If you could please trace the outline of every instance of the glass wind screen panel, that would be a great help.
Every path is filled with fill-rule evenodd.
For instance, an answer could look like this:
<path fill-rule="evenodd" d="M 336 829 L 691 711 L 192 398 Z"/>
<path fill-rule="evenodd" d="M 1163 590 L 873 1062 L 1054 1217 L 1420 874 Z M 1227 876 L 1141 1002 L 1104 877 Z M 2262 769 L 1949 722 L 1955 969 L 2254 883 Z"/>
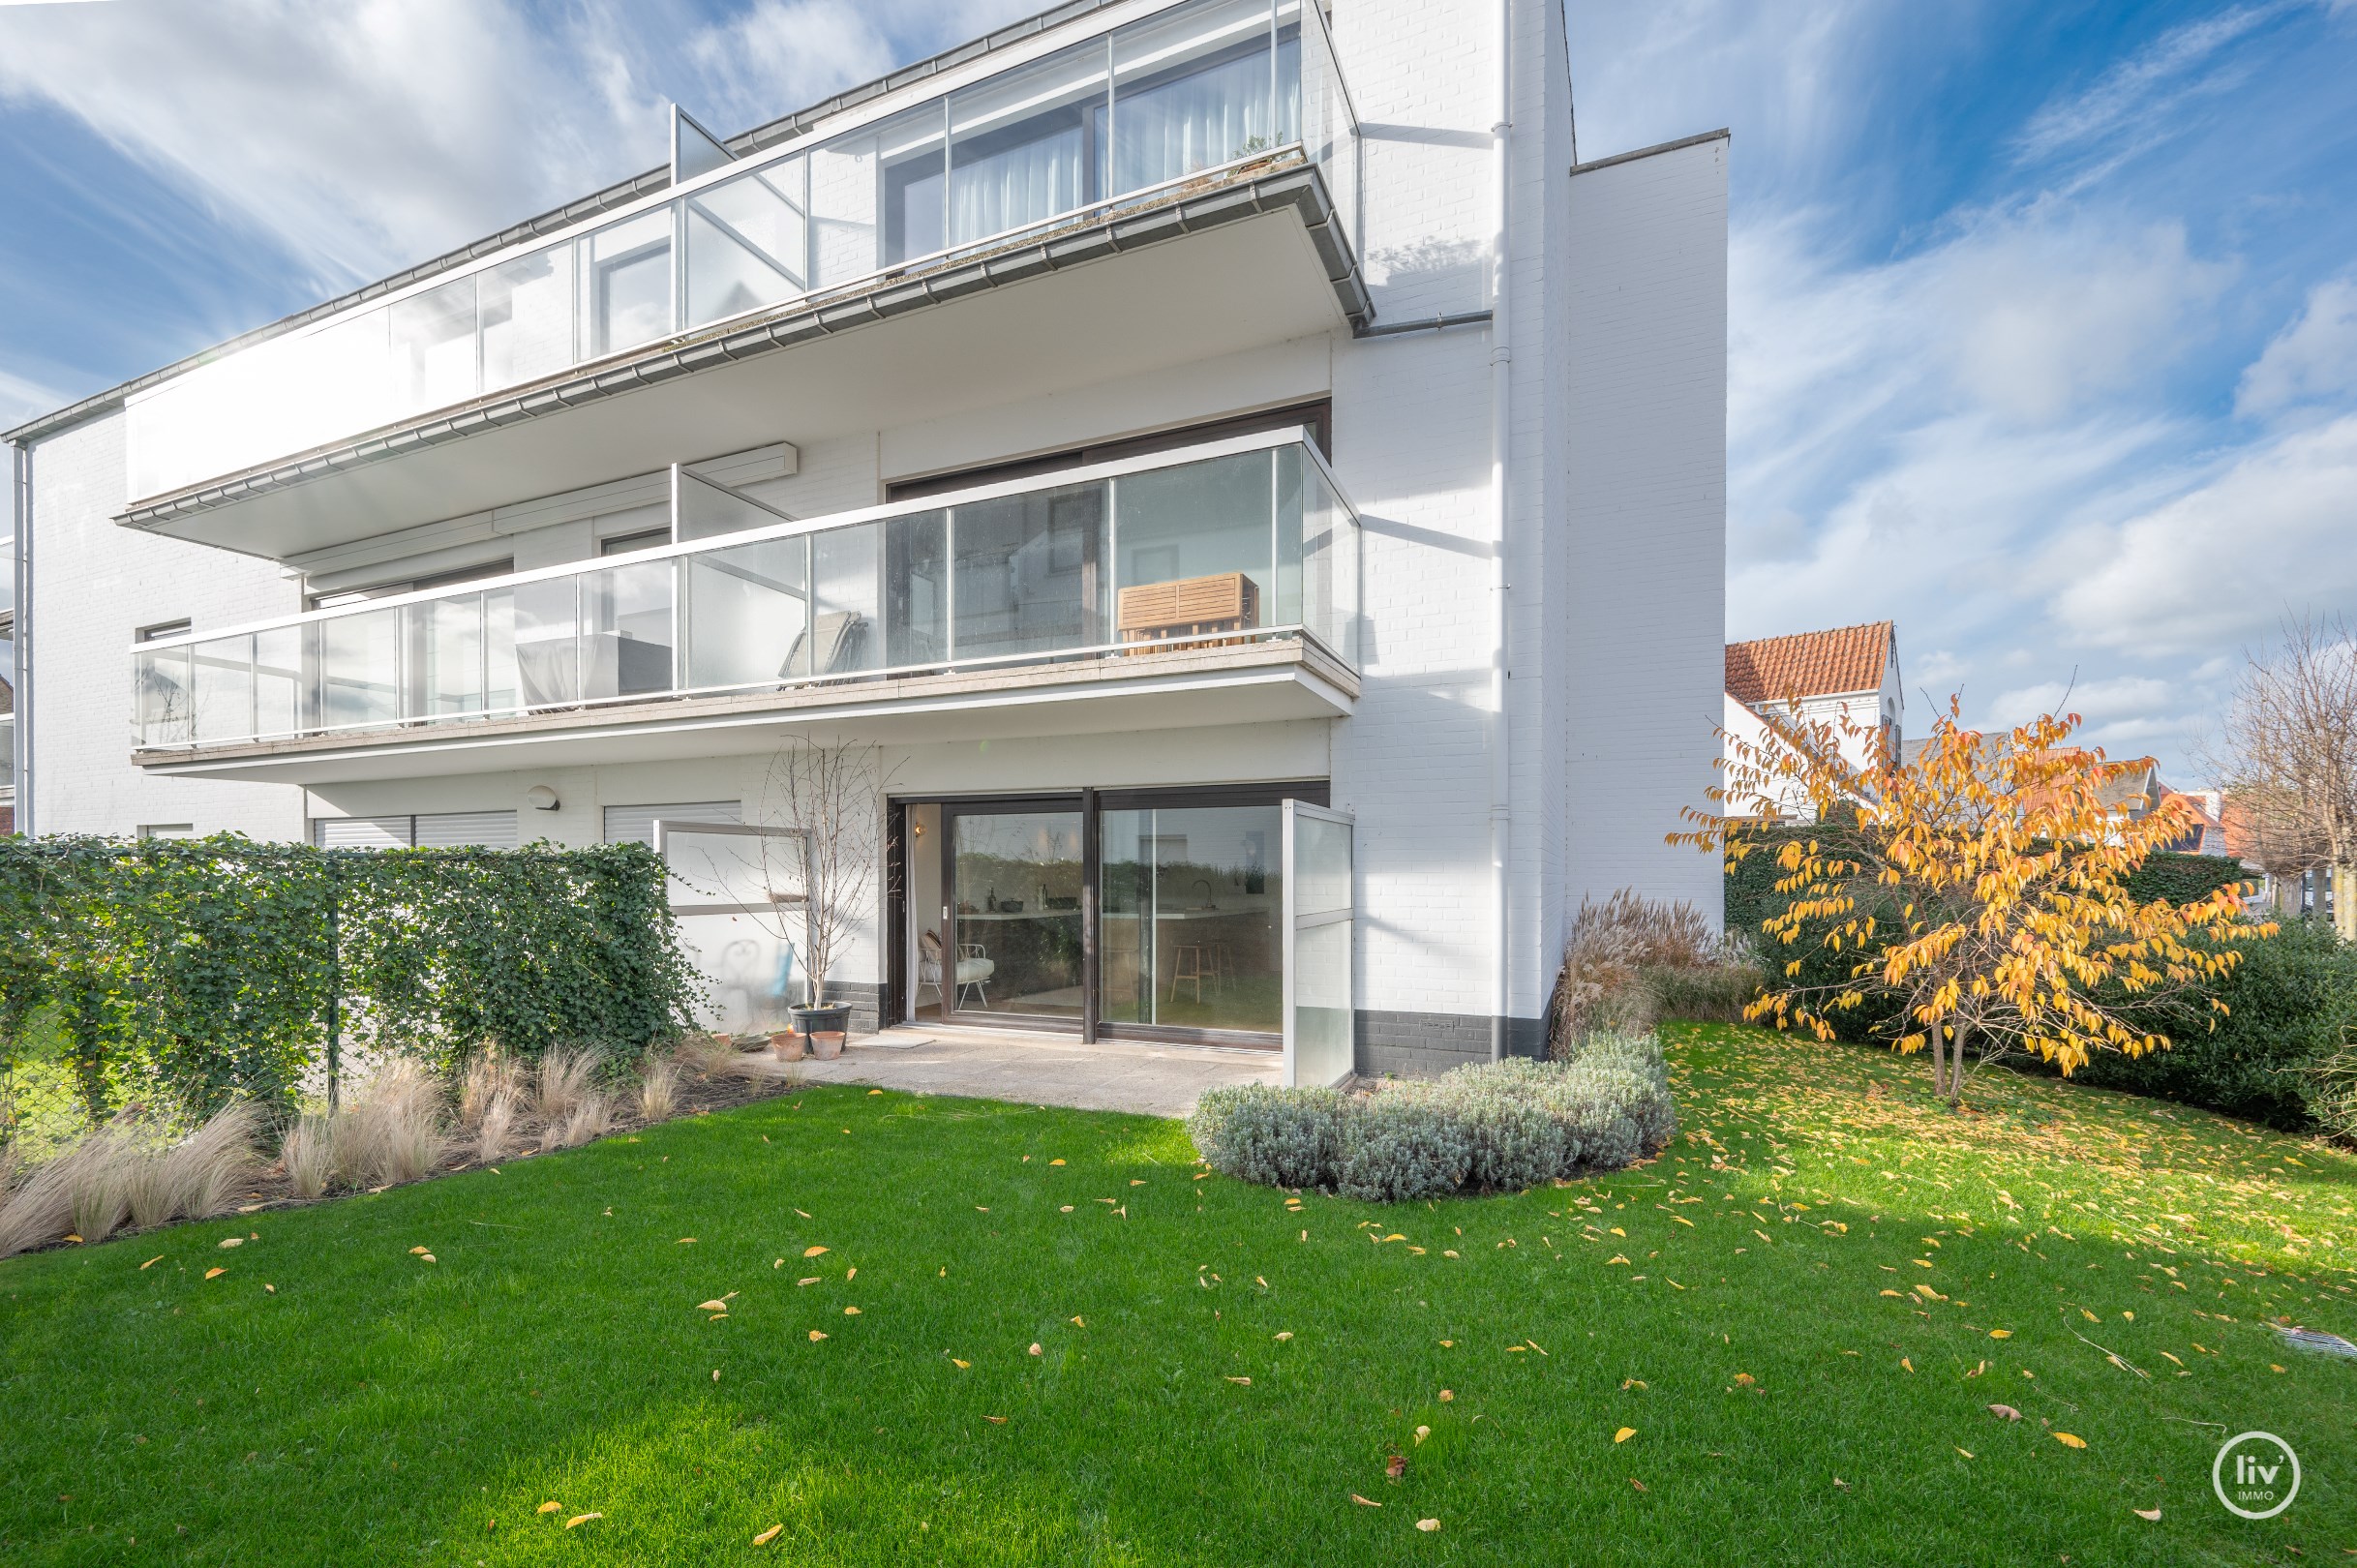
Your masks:
<path fill-rule="evenodd" d="M 886 522 L 885 593 L 886 666 L 895 668 L 932 663 L 949 656 L 948 512 L 938 510 L 891 519 Z"/>
<path fill-rule="evenodd" d="M 193 650 L 195 739 L 201 742 L 244 740 L 254 734 L 253 639 L 243 635 L 195 644 Z"/>
<path fill-rule="evenodd" d="M 1361 530 L 1319 467 L 1300 446 L 1282 448 L 1277 455 L 1279 502 L 1279 623 L 1298 622 L 1330 650 L 1355 668 L 1358 658 L 1359 554 Z"/>
<path fill-rule="evenodd" d="M 666 692 L 673 688 L 673 562 L 665 558 L 584 574 L 580 579 L 584 634 L 582 642 L 583 697 L 594 699 Z"/>
<path fill-rule="evenodd" d="M 809 286 L 808 167 L 805 159 L 795 158 L 708 189 L 686 199 L 687 326 L 696 326 L 790 299 Z"/>
<path fill-rule="evenodd" d="M 183 647 L 134 654 L 135 692 L 134 720 L 139 745 L 156 745 L 186 742 L 193 739 L 192 665 L 190 648 Z"/>
<path fill-rule="evenodd" d="M 1321 168 L 1332 200 L 1355 248 L 1357 233 L 1359 136 L 1327 30 L 1314 1 L 1306 9 L 1301 0 L 1280 0 L 1278 12 L 1281 59 L 1278 76 L 1282 141 L 1301 141 L 1309 158 Z"/>
<path fill-rule="evenodd" d="M 1099 199 L 1103 193 L 1107 144 L 1107 42 L 1100 39 L 953 94 L 949 101 L 951 150 L 950 243 L 963 244 L 1050 218 Z"/>
<path fill-rule="evenodd" d="M 510 592 L 511 640 L 517 678 L 519 707 L 535 707 L 571 704 L 580 700 L 581 690 L 577 640 L 577 578 L 565 577 L 517 585 Z"/>
<path fill-rule="evenodd" d="M 684 565 L 688 636 L 687 685 L 696 688 L 729 687 L 768 683 L 808 676 L 808 539 L 804 537 L 745 545 L 686 558 Z"/>
<path fill-rule="evenodd" d="M 553 375 L 574 363 L 573 246 L 568 242 L 506 261 L 479 274 L 483 387 L 489 391 Z"/>
<path fill-rule="evenodd" d="M 1283 1028 L 1283 897 L 1281 808 L 1274 804 L 1115 810 L 1101 813 L 1100 1016 L 1107 1021 L 1276 1034 Z"/>
<path fill-rule="evenodd" d="M 401 717 L 401 610 L 390 608 L 314 622 L 318 647 L 319 722 L 328 729 L 394 723 Z"/>
<path fill-rule="evenodd" d="M 675 540 L 682 542 L 764 528 L 791 520 L 788 514 L 770 509 L 727 488 L 705 481 L 682 469 L 679 475 L 672 528 Z"/>
<path fill-rule="evenodd" d="M 817 678 L 877 668 L 886 644 L 880 628 L 878 597 L 882 538 L 879 525 L 867 524 L 812 534 L 813 617 L 806 643 L 789 662 L 801 674 Z"/>
<path fill-rule="evenodd" d="M 1116 519 L 1116 640 L 1126 642 L 1199 636 L 1268 625 L 1273 586 L 1272 455 L 1265 449 L 1121 477 L 1113 485 Z"/>
<path fill-rule="evenodd" d="M 1076 811 L 962 812 L 952 814 L 952 937 L 958 950 L 943 967 L 951 980 L 952 1010 L 961 1013 L 1010 1013 L 1077 1018 L 1082 1008 L 1081 927 L 1082 845 L 1080 812 Z"/>
<path fill-rule="evenodd" d="M 287 736 L 308 726 L 310 716 L 304 712 L 303 629 L 298 625 L 263 630 L 255 634 L 255 732 L 257 737 Z"/>
<path fill-rule="evenodd" d="M 623 350 L 669 334 L 673 329 L 672 208 L 663 207 L 601 229 L 579 242 L 583 358 L 595 358 Z"/>
<path fill-rule="evenodd" d="M 1285 1020 L 1288 1082 L 1301 1085 L 1330 1085 L 1353 1069 L 1352 964 L 1354 878 L 1353 826 L 1287 801 L 1284 806 L 1288 834 L 1291 885 L 1287 901 L 1291 925 L 1290 1014 Z"/>
<path fill-rule="evenodd" d="M 388 307 L 393 412 L 396 417 L 465 401 L 477 392 L 476 277 L 468 276 L 398 301 Z"/>
<path fill-rule="evenodd" d="M 1124 29 L 1114 36 L 1114 195 L 1130 192 L 1249 156 L 1276 145 L 1271 119 L 1271 8 L 1266 0 L 1219 0 Z"/>
<path fill-rule="evenodd" d="M 959 506 L 954 511 L 954 648 L 959 659 L 1093 646 L 1103 642 L 1108 574 L 1101 568 L 1104 547 L 1105 486 L 1100 482 Z"/>
<path fill-rule="evenodd" d="M 482 593 L 468 593 L 408 606 L 404 611 L 409 618 L 413 676 L 410 714 L 417 717 L 443 718 L 479 714 L 486 709 Z"/>

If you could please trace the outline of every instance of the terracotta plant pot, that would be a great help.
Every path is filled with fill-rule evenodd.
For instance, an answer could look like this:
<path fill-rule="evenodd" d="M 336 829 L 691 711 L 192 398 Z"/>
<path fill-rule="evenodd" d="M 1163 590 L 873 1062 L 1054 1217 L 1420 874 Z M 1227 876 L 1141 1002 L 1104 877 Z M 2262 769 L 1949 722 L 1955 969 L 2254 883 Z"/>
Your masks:
<path fill-rule="evenodd" d="M 770 1039 L 775 1059 L 786 1062 L 798 1062 L 804 1058 L 808 1044 L 806 1038 L 794 1030 L 788 1029 L 771 1033 Z"/>
<path fill-rule="evenodd" d="M 829 1032 L 811 1036 L 811 1048 L 816 1060 L 831 1061 L 839 1058 L 843 1049 L 845 1036 L 837 1032 Z"/>

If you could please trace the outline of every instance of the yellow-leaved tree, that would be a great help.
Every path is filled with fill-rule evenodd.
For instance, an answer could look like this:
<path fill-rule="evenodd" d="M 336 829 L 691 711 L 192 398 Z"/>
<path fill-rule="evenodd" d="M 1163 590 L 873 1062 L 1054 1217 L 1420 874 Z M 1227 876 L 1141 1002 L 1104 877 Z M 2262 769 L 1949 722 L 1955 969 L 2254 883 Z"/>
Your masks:
<path fill-rule="evenodd" d="M 1710 810 L 1687 809 L 1690 828 L 1668 838 L 1737 861 L 1756 852 L 1776 855 L 1778 909 L 1761 926 L 1772 945 L 1792 951 L 1746 1015 L 1831 1039 L 1833 1015 L 1873 1005 L 1891 1020 L 1881 1030 L 1901 1052 L 1930 1050 L 1935 1093 L 1953 1103 L 1968 1063 L 2021 1049 L 2069 1073 L 2101 1049 L 2137 1056 L 2171 1043 L 2152 1021 L 2171 1013 L 2211 1026 L 2226 1010 L 2214 989 L 2241 958 L 2233 944 L 2276 929 L 2245 921 L 2232 888 L 2189 904 L 2135 898 L 2128 877 L 2190 826 L 2190 808 L 2174 797 L 2141 812 L 2121 804 L 2118 784 L 2144 768 L 2070 742 L 2079 715 L 2045 716 L 2002 735 L 1964 728 L 1956 696 L 1919 753 L 1902 764 L 1877 731 L 1850 720 L 1807 720 L 1795 711 L 1766 716 L 1764 737 L 1722 735 L 1725 750 Z M 1833 962 L 1803 962 L 1813 948 Z"/>

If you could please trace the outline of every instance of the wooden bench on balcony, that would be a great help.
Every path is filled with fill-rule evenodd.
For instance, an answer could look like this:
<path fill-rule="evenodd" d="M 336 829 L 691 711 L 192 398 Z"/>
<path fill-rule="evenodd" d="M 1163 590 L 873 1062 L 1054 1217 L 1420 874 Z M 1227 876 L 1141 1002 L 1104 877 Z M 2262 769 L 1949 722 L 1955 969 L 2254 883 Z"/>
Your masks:
<path fill-rule="evenodd" d="M 1218 633 L 1249 631 L 1258 626 L 1258 587 L 1242 572 L 1229 572 L 1121 588 L 1116 601 L 1116 639 L 1124 644 L 1164 642 L 1179 639 L 1208 639 L 1188 645 L 1192 647 L 1227 646 L 1251 641 L 1245 637 L 1218 638 Z"/>

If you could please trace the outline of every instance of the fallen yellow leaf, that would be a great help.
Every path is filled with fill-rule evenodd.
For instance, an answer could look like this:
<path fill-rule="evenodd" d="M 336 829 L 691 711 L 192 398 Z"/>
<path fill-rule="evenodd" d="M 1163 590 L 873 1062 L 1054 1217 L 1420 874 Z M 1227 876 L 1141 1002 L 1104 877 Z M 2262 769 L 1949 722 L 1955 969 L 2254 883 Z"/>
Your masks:
<path fill-rule="evenodd" d="M 1989 1331 L 1989 1338 L 2002 1340 L 2011 1337 L 2012 1331 L 2005 1329 L 1997 1329 Z"/>
<path fill-rule="evenodd" d="M 1051 1159 L 1048 1163 L 1052 1166 L 1064 1166 L 1068 1162 L 1062 1158 Z"/>
<path fill-rule="evenodd" d="M 245 1238 L 237 1236 L 231 1236 L 222 1239 L 216 1246 L 223 1251 L 242 1246 Z"/>
<path fill-rule="evenodd" d="M 783 1526 L 781 1523 L 772 1525 L 766 1530 L 754 1536 L 751 1543 L 756 1546 L 764 1546 L 772 1541 L 782 1532 Z"/>
<path fill-rule="evenodd" d="M 806 1258 L 811 1258 L 827 1253 L 831 1250 L 824 1246 L 814 1245 L 807 1248 L 801 1255 Z"/>
<path fill-rule="evenodd" d="M 1350 1495 L 1352 1501 L 1357 1504 L 1373 1508 L 1380 1508 L 1383 1504 L 1352 1492 Z"/>
<path fill-rule="evenodd" d="M 970 1370 L 970 1364 L 966 1361 L 952 1357 L 951 1360 L 952 1365 L 961 1370 Z"/>
<path fill-rule="evenodd" d="M 1250 1386 L 1252 1381 L 1251 1376 L 1228 1374 L 1224 1379 L 1233 1383 L 1244 1386 Z"/>
<path fill-rule="evenodd" d="M 1417 1521 L 1416 1526 L 1420 1531 L 1429 1532 L 1437 1532 L 1440 1528 L 1440 1522 L 1435 1518 L 1430 1518 Z"/>
<path fill-rule="evenodd" d="M 410 1255 L 425 1255 L 429 1250 L 423 1246 L 413 1246 L 409 1251 Z M 231 1238 L 221 1245 L 226 1246 L 236 1245 L 238 1238 Z"/>
<path fill-rule="evenodd" d="M 813 1329 L 808 1332 L 808 1338 L 811 1342 L 816 1342 L 827 1340 L 829 1336 L 823 1331 Z"/>
<path fill-rule="evenodd" d="M 165 1254 L 159 1254 L 155 1257 L 153 1257 L 139 1265 L 139 1270 L 143 1271 L 150 1267 L 157 1261 L 161 1261 Z"/>
<path fill-rule="evenodd" d="M 1628 1427 L 1622 1427 L 1617 1432 L 1614 1438 L 1616 1444 L 1621 1443 L 1636 1435 L 1636 1429 Z"/>
<path fill-rule="evenodd" d="M 844 1315 L 861 1315 L 861 1309 L 855 1306 L 848 1306 L 843 1309 Z"/>
<path fill-rule="evenodd" d="M 218 1266 L 206 1269 L 203 1279 L 209 1281 L 226 1273 L 227 1269 Z"/>
<path fill-rule="evenodd" d="M 1028 1354 L 1034 1357 L 1040 1357 L 1043 1355 L 1043 1347 L 1039 1342 L 1035 1342 L 1028 1346 Z"/>
<path fill-rule="evenodd" d="M 535 1511 L 539 1514 L 545 1515 L 561 1511 L 561 1504 L 555 1500 L 549 1500 L 540 1505 Z"/>
<path fill-rule="evenodd" d="M 720 1299 L 711 1299 L 699 1304 L 696 1310 L 702 1312 L 727 1312 L 727 1303 Z"/>
<path fill-rule="evenodd" d="M 604 1518 L 601 1512 L 590 1512 L 574 1516 L 565 1522 L 564 1528 L 569 1530 L 589 1522 Z"/>
<path fill-rule="evenodd" d="M 2151 1522 L 2158 1522 L 2161 1517 L 2161 1509 L 2158 1507 L 2149 1510 L 2137 1509 L 2131 1510 L 2136 1516 Z"/>
<path fill-rule="evenodd" d="M 2083 1449 L 2087 1447 L 2085 1440 L 2072 1433 L 2058 1431 L 2051 1433 L 2055 1440 L 2072 1449 Z"/>
<path fill-rule="evenodd" d="M 1281 1331 L 1274 1336 L 1274 1340 L 1281 1342 L 1289 1341 L 1294 1335 L 1290 1331 Z"/>

